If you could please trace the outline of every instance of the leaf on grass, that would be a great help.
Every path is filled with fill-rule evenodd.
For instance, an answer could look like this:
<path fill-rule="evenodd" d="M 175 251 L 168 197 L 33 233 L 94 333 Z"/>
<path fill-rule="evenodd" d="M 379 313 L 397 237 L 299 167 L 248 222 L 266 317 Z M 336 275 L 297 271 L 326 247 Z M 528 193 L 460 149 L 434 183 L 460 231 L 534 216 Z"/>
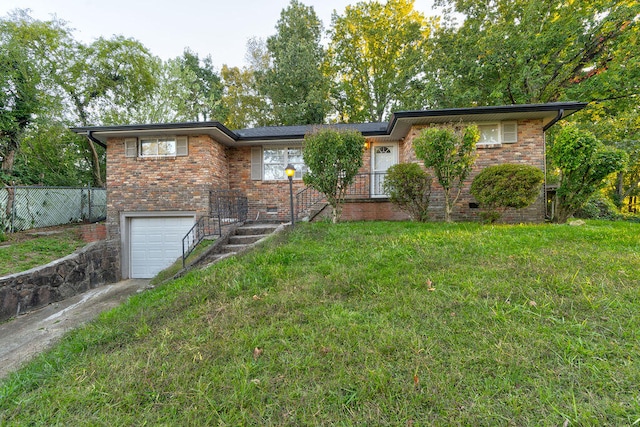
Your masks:
<path fill-rule="evenodd" d="M 253 356 L 254 360 L 256 360 L 262 355 L 263 351 L 263 349 L 256 347 L 253 352 Z"/>

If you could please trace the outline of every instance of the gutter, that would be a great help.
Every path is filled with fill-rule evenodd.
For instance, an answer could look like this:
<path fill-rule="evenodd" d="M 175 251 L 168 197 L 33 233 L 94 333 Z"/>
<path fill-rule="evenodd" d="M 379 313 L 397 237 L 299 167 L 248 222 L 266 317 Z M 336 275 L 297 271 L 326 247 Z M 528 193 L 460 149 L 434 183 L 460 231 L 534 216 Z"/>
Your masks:
<path fill-rule="evenodd" d="M 107 148 L 106 145 L 93 136 L 93 131 L 87 131 L 86 135 L 88 139 L 106 149 Z"/>
<path fill-rule="evenodd" d="M 558 112 L 557 116 L 546 125 L 543 127 L 543 131 L 545 132 L 552 126 L 564 117 L 564 109 L 562 108 L 558 110 Z"/>

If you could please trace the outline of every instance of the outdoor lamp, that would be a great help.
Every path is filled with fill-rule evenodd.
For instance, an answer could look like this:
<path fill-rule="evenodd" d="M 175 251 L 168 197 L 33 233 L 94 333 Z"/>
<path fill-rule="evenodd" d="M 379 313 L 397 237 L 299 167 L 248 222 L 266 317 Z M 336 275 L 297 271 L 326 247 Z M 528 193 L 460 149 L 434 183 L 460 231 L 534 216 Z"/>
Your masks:
<path fill-rule="evenodd" d="M 285 173 L 287 176 L 289 181 L 290 193 L 290 206 L 291 218 L 291 222 L 292 228 L 295 224 L 295 218 L 294 211 L 293 196 L 292 181 L 296 171 L 295 167 L 291 164 L 288 164 L 285 169 Z"/>

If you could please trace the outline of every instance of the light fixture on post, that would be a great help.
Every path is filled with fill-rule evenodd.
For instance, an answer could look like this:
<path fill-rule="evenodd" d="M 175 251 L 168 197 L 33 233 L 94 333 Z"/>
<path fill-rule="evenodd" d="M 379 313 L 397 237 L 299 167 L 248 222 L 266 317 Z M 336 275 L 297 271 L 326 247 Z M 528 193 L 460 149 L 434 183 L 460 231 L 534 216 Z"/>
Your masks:
<path fill-rule="evenodd" d="M 296 171 L 295 167 L 291 164 L 290 163 L 286 166 L 285 170 L 285 174 L 287 175 L 289 181 L 290 195 L 290 206 L 291 218 L 291 222 L 292 228 L 295 224 L 295 219 L 293 199 L 293 194 L 292 181 Z"/>

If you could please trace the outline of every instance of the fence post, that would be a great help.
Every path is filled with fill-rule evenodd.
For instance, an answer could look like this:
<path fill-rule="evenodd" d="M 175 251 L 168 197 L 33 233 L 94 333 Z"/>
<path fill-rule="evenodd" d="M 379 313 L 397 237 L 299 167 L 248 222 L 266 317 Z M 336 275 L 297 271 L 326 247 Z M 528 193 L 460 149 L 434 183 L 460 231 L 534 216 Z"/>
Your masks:
<path fill-rule="evenodd" d="M 89 222 L 91 223 L 93 222 L 92 209 L 92 203 L 91 199 L 92 194 L 91 189 L 91 184 L 89 184 L 88 187 L 88 198 L 87 196 L 88 204 L 88 214 Z"/>
<path fill-rule="evenodd" d="M 14 225 L 15 213 L 15 195 L 16 187 L 11 185 L 10 189 L 8 205 L 9 204 L 11 205 L 10 226 L 10 231 L 12 234 L 15 230 L 14 231 L 15 223 Z"/>

